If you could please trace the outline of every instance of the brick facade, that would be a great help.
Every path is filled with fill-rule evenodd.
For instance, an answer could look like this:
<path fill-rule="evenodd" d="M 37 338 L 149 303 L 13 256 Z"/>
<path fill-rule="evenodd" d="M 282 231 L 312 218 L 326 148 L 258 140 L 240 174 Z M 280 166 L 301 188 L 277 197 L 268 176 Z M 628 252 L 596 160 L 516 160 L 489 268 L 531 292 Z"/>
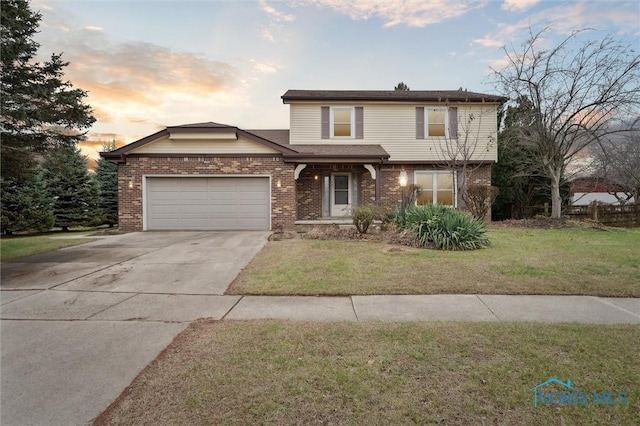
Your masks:
<path fill-rule="evenodd" d="M 381 167 L 376 178 L 380 180 L 380 200 L 376 201 L 376 182 L 362 165 L 309 165 L 302 171 L 296 184 L 297 198 L 297 219 L 302 220 L 313 220 L 323 218 L 322 196 L 324 176 L 328 176 L 333 172 L 347 172 L 359 175 L 359 204 L 376 204 L 385 208 L 392 209 L 400 205 L 402 198 L 402 190 L 399 184 L 399 175 L 402 168 L 407 171 L 410 183 L 414 182 L 413 171 L 418 170 L 445 170 L 444 168 L 430 164 L 419 165 L 411 164 L 403 165 L 399 164 L 387 165 Z M 475 167 L 469 172 L 468 184 L 477 184 L 490 185 L 491 179 L 491 165 L 487 164 Z M 460 195 L 458 190 L 458 204 L 463 206 Z"/>
<path fill-rule="evenodd" d="M 376 201 L 376 182 L 362 165 L 345 164 L 335 165 L 309 165 L 301 172 L 298 181 L 294 180 L 295 163 L 285 163 L 279 156 L 227 157 L 175 156 L 171 157 L 157 156 L 128 156 L 125 164 L 120 162 L 118 172 L 119 202 L 119 228 L 125 232 L 143 230 L 143 212 L 142 175 L 271 175 L 271 225 L 273 230 L 293 227 L 296 220 L 314 220 L 323 218 L 322 194 L 324 178 L 338 172 L 347 172 L 357 176 L 359 184 L 358 191 L 358 204 L 376 204 L 390 209 L 400 205 L 402 192 L 398 179 L 400 171 L 404 168 L 409 176 L 409 183 L 413 182 L 413 170 L 438 170 L 434 165 L 384 165 L 380 167 L 377 176 L 380 186 L 380 200 Z M 491 165 L 483 165 L 470 172 L 468 184 L 491 184 Z"/>
<path fill-rule="evenodd" d="M 118 167 L 119 217 L 119 228 L 123 231 L 143 231 L 143 212 L 142 175 L 271 175 L 271 225 L 273 230 L 283 227 L 289 228 L 293 226 L 296 218 L 296 205 L 294 171 L 295 164 L 284 163 L 281 158 L 276 156 L 230 157 L 213 157 L 185 156 L 173 157 L 137 156 L 129 156 L 125 163 L 120 163 Z"/>

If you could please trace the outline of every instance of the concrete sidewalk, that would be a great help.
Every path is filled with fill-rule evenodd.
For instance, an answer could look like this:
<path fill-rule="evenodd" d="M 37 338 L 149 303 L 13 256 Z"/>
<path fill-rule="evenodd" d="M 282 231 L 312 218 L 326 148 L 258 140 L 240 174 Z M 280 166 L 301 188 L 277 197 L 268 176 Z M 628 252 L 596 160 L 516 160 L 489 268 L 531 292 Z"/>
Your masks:
<path fill-rule="evenodd" d="M 278 319 L 308 321 L 466 321 L 472 322 L 483 321 L 493 322 L 500 321 L 569 322 L 600 324 L 640 324 L 640 298 L 607 298 L 587 296 L 483 295 L 401 295 L 373 296 L 329 297 L 278 296 L 244 296 L 225 316 L 216 319 L 235 320 L 262 319 Z"/>
<path fill-rule="evenodd" d="M 493 295 L 382 295 L 330 297 L 310 296 L 251 296 L 188 294 L 155 294 L 91 291 L 51 290 L 5 290 L 1 292 L 2 320 L 61 321 L 82 321 L 97 322 L 108 321 L 182 323 L 187 324 L 199 318 L 211 318 L 217 320 L 241 320 L 274 319 L 304 321 L 442 321 L 496 322 L 523 321 L 555 323 L 568 322 L 599 324 L 640 324 L 640 298 L 611 298 L 587 296 Z"/>

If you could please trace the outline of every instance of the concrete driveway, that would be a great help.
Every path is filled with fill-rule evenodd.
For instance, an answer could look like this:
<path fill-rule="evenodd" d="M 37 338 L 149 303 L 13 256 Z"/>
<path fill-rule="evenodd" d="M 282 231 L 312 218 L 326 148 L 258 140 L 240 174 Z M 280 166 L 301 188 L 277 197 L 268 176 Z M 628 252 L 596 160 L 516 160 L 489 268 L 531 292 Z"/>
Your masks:
<path fill-rule="evenodd" d="M 239 300 L 239 296 L 221 296 L 234 278 L 266 243 L 269 232 L 148 232 L 111 236 L 79 246 L 3 263 L 1 273 L 1 393 L 0 422 L 4 425 L 84 424 L 91 421 L 109 405 L 148 363 L 152 361 L 192 320 L 205 317 L 221 319 Z"/>

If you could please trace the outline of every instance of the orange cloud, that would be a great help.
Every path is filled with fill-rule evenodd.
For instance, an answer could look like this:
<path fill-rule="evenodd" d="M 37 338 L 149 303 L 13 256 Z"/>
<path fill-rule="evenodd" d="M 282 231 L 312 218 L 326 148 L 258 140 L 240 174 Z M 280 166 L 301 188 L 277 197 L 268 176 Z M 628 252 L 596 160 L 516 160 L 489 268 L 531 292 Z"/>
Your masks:
<path fill-rule="evenodd" d="M 91 98 L 101 101 L 135 103 L 147 105 L 160 103 L 159 95 L 171 92 L 185 93 L 195 97 L 205 98 L 232 89 L 240 72 L 237 68 L 229 64 L 212 60 L 204 56 L 188 52 L 177 52 L 165 47 L 143 42 L 101 46 L 103 39 L 95 36 L 86 43 L 79 43 L 70 50 L 68 71 L 69 77 L 81 87 L 90 92 Z"/>

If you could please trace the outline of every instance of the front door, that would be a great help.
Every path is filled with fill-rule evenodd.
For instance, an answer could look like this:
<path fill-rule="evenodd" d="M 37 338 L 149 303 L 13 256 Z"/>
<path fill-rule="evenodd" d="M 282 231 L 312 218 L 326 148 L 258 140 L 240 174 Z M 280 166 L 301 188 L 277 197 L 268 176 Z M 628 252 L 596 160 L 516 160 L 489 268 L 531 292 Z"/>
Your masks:
<path fill-rule="evenodd" d="M 336 217 L 347 216 L 351 216 L 351 187 L 350 185 L 351 177 L 350 173 L 334 173 L 331 177 L 331 216 Z"/>

